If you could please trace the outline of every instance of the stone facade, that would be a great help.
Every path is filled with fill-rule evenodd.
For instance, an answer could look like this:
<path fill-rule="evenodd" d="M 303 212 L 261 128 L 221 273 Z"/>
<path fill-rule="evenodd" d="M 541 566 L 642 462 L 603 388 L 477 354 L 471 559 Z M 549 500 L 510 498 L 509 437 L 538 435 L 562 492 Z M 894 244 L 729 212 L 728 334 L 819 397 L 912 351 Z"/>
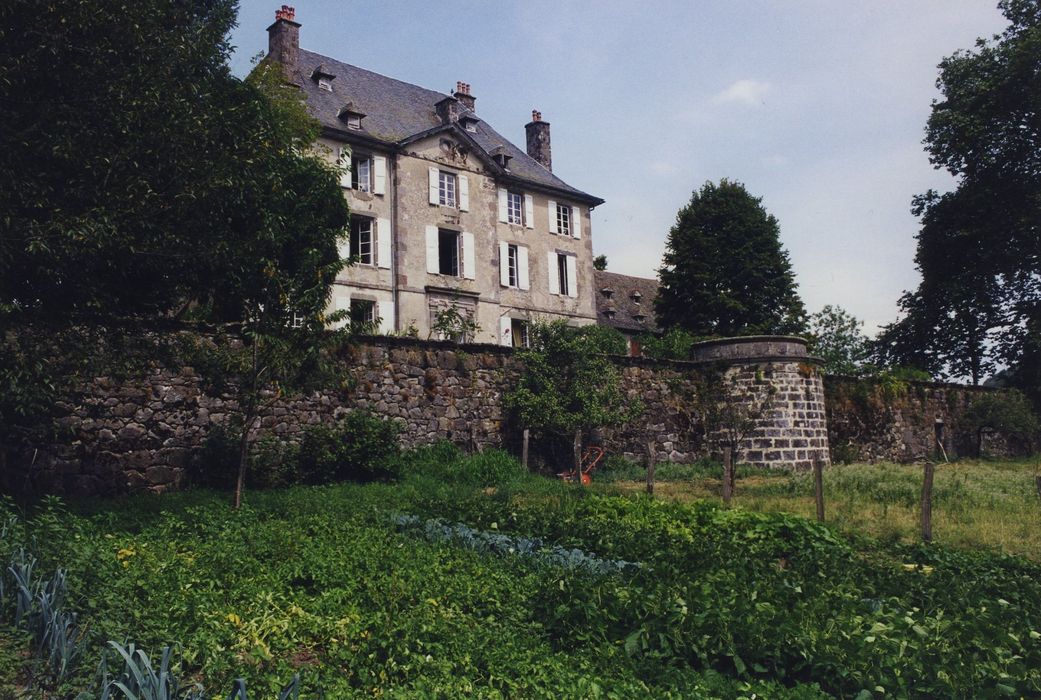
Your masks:
<path fill-rule="evenodd" d="M 341 184 L 352 213 L 351 232 L 340 253 L 357 261 L 337 275 L 329 311 L 350 311 L 352 319 L 378 322 L 379 332 L 434 337 L 436 316 L 450 307 L 478 325 L 469 341 L 513 346 L 523 344 L 531 321 L 562 319 L 575 326 L 595 323 L 590 211 L 604 201 L 568 185 L 552 173 L 549 123 L 536 111 L 526 129 L 528 150 L 519 149 L 478 116 L 469 84 L 459 82 L 453 95 L 436 92 L 301 49 L 295 13 L 280 13 L 269 29 L 269 60 L 279 63 L 288 81 L 299 88 L 306 107 L 322 127 L 315 151 L 342 168 Z"/>

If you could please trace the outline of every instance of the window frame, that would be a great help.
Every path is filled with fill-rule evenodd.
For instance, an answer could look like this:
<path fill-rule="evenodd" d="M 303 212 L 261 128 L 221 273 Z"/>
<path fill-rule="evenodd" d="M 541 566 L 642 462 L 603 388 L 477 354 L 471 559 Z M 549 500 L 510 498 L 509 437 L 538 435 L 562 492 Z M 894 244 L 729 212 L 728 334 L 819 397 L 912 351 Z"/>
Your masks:
<path fill-rule="evenodd" d="M 525 223 L 525 205 L 523 193 L 511 190 L 507 190 L 507 224 L 523 226 Z"/>
<path fill-rule="evenodd" d="M 439 274 L 452 277 L 462 277 L 462 236 L 459 231 L 438 227 L 438 252 Z M 450 255 L 448 269 L 454 268 L 454 272 L 445 272 L 446 253 Z M 447 242 L 449 238 L 453 239 L 451 243 Z"/>
<path fill-rule="evenodd" d="M 439 204 L 441 206 L 457 208 L 459 199 L 458 194 L 458 178 L 457 174 L 447 171 L 439 170 L 438 184 Z"/>
<path fill-rule="evenodd" d="M 351 258 L 357 258 L 357 263 L 363 265 L 376 266 L 375 220 L 371 217 L 352 215 L 350 221 L 350 233 L 349 252 Z M 364 239 L 366 231 L 362 226 L 367 226 L 367 243 Z"/>
<path fill-rule="evenodd" d="M 351 297 L 348 312 L 351 325 L 365 325 L 374 326 L 378 322 L 377 303 L 374 299 L 357 298 Z M 363 312 L 358 310 L 362 308 L 366 309 Z"/>
<path fill-rule="evenodd" d="M 511 319 L 510 329 L 512 346 L 517 347 L 529 348 L 531 346 L 530 341 L 530 323 L 522 319 Z"/>
<path fill-rule="evenodd" d="M 557 222 L 557 232 L 559 235 L 572 236 L 571 207 L 558 203 L 556 204 L 557 210 L 556 214 Z"/>
<path fill-rule="evenodd" d="M 373 189 L 373 175 L 374 165 L 372 156 L 365 154 L 352 154 L 351 159 L 351 179 L 352 189 L 361 192 L 372 193 Z M 363 163 L 366 175 L 364 186 L 362 184 L 362 180 L 360 176 Z"/>
<path fill-rule="evenodd" d="M 572 257 L 564 253 L 557 253 L 557 272 L 559 283 L 559 295 L 564 296 L 570 296 L 570 290 L 568 278 L 568 271 L 567 258 Z"/>

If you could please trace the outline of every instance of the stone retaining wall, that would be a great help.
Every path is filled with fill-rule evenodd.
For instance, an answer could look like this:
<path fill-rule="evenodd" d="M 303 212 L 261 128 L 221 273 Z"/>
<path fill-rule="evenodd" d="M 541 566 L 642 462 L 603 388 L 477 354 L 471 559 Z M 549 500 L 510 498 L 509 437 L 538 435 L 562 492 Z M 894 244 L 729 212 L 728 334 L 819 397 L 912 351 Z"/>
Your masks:
<path fill-rule="evenodd" d="M 55 423 L 58 433 L 52 440 L 8 450 L 3 486 L 11 492 L 110 494 L 144 490 L 161 491 L 183 487 L 191 463 L 210 429 L 227 421 L 235 402 L 229 395 L 208 395 L 199 376 L 191 369 L 156 368 L 146 376 L 124 381 L 101 376 L 84 387 L 76 399 L 59 405 Z M 344 357 L 351 380 L 343 387 L 278 400 L 260 419 L 264 433 L 289 441 L 297 440 L 308 425 L 334 421 L 351 409 L 365 409 L 402 423 L 402 443 L 407 447 L 448 439 L 470 450 L 501 446 L 517 451 L 520 430 L 510 424 L 501 404 L 504 392 L 515 383 L 521 365 L 511 349 L 494 346 L 459 346 L 451 343 L 380 337 L 361 340 Z M 755 404 L 769 390 L 769 401 L 742 442 L 741 460 L 768 466 L 807 467 L 815 455 L 826 459 L 827 451 L 820 397 L 820 379 L 813 367 L 786 354 L 771 358 L 760 354 L 721 364 L 714 355 L 712 362 L 663 362 L 634 358 L 617 358 L 626 395 L 647 407 L 642 417 L 624 428 L 603 434 L 606 449 L 643 460 L 648 439 L 658 461 L 692 462 L 707 455 L 716 435 L 706 435 L 702 412 L 706 387 L 731 394 L 736 405 Z M 722 372 L 723 383 L 705 383 L 711 373 Z"/>

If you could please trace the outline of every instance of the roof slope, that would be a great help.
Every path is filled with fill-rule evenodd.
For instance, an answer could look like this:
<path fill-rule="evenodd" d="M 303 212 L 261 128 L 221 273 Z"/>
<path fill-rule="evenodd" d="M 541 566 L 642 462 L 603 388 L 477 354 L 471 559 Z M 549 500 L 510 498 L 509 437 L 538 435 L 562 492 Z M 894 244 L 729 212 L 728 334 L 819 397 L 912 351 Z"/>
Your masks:
<path fill-rule="evenodd" d="M 604 271 L 594 270 L 594 281 L 598 323 L 628 332 L 644 332 L 655 333 L 659 332 L 654 309 L 654 302 L 658 293 L 659 283 L 657 279 L 631 276 Z"/>
<path fill-rule="evenodd" d="M 300 48 L 295 81 L 305 93 L 307 107 L 314 117 L 325 127 L 342 132 L 346 130 L 344 122 L 339 117 L 340 110 L 349 103 L 352 110 L 366 115 L 358 133 L 392 146 L 410 137 L 440 127 L 442 123 L 434 106 L 447 95 L 332 59 Z M 570 186 L 497 132 L 475 114 L 459 105 L 463 115 L 477 119 L 476 132 L 462 132 L 489 156 L 492 150 L 500 147 L 512 158 L 507 169 L 499 169 L 502 175 L 556 190 L 599 204 L 601 199 Z M 335 76 L 331 83 L 332 91 L 321 89 L 311 75 L 317 66 L 322 66 L 322 72 Z"/>

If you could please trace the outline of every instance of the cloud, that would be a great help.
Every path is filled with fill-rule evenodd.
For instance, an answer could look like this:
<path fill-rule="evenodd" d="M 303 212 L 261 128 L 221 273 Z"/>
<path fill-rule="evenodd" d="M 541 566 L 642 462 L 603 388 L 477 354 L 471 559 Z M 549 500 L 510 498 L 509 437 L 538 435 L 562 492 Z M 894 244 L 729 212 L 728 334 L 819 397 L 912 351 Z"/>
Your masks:
<path fill-rule="evenodd" d="M 735 103 L 750 106 L 758 106 L 763 103 L 766 94 L 770 91 L 770 83 L 749 79 L 743 79 L 735 82 L 721 92 L 715 95 L 711 100 L 713 104 L 724 104 Z"/>

